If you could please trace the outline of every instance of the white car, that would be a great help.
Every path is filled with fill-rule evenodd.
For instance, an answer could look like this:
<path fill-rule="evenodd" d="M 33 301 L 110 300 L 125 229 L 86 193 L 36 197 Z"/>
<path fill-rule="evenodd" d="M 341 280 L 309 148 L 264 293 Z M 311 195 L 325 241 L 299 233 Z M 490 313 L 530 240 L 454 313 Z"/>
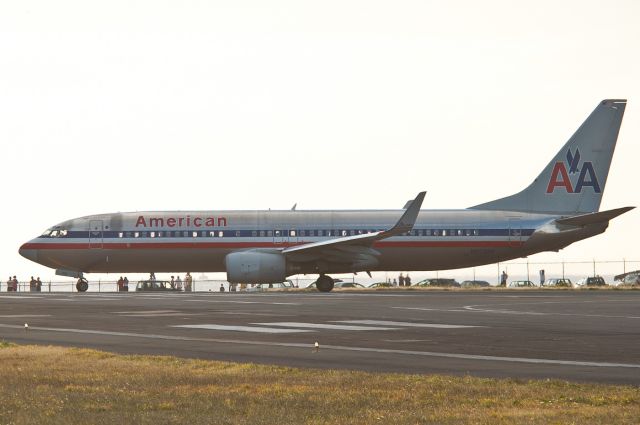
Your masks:
<path fill-rule="evenodd" d="M 288 280 L 283 282 L 277 283 L 271 283 L 269 284 L 265 283 L 256 285 L 252 287 L 250 286 L 246 288 L 245 292 L 260 292 L 269 290 L 274 289 L 293 289 L 294 287 L 292 280 Z"/>

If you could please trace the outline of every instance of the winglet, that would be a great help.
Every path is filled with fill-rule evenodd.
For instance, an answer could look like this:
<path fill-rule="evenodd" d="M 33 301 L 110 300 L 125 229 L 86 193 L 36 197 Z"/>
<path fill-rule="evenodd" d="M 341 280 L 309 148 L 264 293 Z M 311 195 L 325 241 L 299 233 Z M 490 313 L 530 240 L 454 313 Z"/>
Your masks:
<path fill-rule="evenodd" d="M 418 194 L 414 200 L 410 202 L 401 218 L 399 220 L 394 227 L 385 232 L 384 232 L 386 237 L 405 233 L 411 231 L 416 221 L 422 204 L 426 194 L 426 190 Z"/>

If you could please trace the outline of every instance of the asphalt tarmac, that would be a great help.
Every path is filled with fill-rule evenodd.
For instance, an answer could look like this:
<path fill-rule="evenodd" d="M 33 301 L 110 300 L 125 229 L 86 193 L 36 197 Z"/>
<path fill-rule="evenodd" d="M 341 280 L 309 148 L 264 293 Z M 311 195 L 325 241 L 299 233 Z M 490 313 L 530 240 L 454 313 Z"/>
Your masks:
<path fill-rule="evenodd" d="M 17 343 L 87 347 L 121 353 L 154 354 L 304 367 L 428 374 L 432 373 L 517 378 L 555 378 L 578 381 L 640 385 L 640 291 L 543 291 L 429 292 L 428 291 L 333 292 L 328 294 L 310 292 L 246 293 L 144 293 L 55 293 L 0 293 L 0 339 Z"/>

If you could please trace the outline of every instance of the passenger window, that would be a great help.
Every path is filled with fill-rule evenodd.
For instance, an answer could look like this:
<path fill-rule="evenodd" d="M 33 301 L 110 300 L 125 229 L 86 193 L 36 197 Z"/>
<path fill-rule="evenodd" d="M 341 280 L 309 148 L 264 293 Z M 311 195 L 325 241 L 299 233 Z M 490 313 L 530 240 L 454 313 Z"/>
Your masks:
<path fill-rule="evenodd" d="M 342 230 L 342 236 L 347 236 L 347 231 L 346 230 Z"/>
<path fill-rule="evenodd" d="M 137 238 L 141 235 L 140 234 L 139 232 L 135 232 L 134 235 L 135 238 Z"/>
<path fill-rule="evenodd" d="M 155 232 L 150 232 L 150 236 L 151 238 L 155 238 Z"/>
<path fill-rule="evenodd" d="M 119 238 L 123 238 L 124 234 L 123 232 L 119 232 L 118 235 Z"/>
<path fill-rule="evenodd" d="M 141 236 L 144 238 L 146 238 L 148 236 L 147 232 L 142 232 Z"/>
<path fill-rule="evenodd" d="M 300 236 L 303 237 L 305 236 L 305 232 L 304 230 L 300 230 Z"/>
<path fill-rule="evenodd" d="M 214 231 L 210 231 L 209 234 L 210 237 L 215 237 L 215 233 Z"/>
<path fill-rule="evenodd" d="M 473 232 L 474 236 L 478 236 L 479 234 L 479 230 L 475 229 L 477 230 L 473 230 Z"/>
<path fill-rule="evenodd" d="M 355 231 L 353 230 L 352 231 L 351 229 L 350 234 L 352 237 L 355 233 Z"/>
<path fill-rule="evenodd" d="M 425 229 L 425 236 L 431 236 L 431 229 L 427 229 L 426 231 Z"/>
<path fill-rule="evenodd" d="M 189 232 L 187 231 L 183 231 L 183 237 L 187 237 L 189 236 Z"/>
<path fill-rule="evenodd" d="M 162 237 L 163 236 L 163 232 L 159 231 L 157 234 L 158 237 Z"/>
<path fill-rule="evenodd" d="M 463 230 L 458 230 L 458 236 L 463 236 Z"/>
<path fill-rule="evenodd" d="M 442 230 L 442 236 L 447 236 L 447 230 Z"/>
<path fill-rule="evenodd" d="M 219 231 L 218 234 L 218 235 L 220 238 L 224 237 L 224 233 L 223 231 Z"/>
<path fill-rule="evenodd" d="M 235 234 L 236 237 L 240 237 L 241 233 L 240 235 L 240 231 L 236 231 Z"/>
<path fill-rule="evenodd" d="M 192 231 L 192 237 L 194 238 L 198 237 L 198 232 L 194 231 L 193 233 Z"/>
<path fill-rule="evenodd" d="M 260 237 L 264 237 L 265 235 L 265 231 L 260 231 Z"/>
<path fill-rule="evenodd" d="M 255 229 L 253 232 L 252 230 L 252 237 L 257 237 L 258 233 Z"/>
<path fill-rule="evenodd" d="M 291 230 L 290 232 L 290 236 L 293 237 L 297 236 L 296 235 L 296 231 L 295 230 Z"/>

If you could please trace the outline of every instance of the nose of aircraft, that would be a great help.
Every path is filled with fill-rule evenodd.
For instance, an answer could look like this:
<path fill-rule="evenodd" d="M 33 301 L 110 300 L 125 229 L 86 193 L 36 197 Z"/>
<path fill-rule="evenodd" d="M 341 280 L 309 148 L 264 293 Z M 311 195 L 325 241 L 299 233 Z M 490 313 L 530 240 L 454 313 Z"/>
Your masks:
<path fill-rule="evenodd" d="M 37 250 L 30 247 L 31 243 L 27 242 L 20 247 L 19 252 L 20 255 L 32 261 L 37 262 L 38 254 L 37 255 Z"/>

